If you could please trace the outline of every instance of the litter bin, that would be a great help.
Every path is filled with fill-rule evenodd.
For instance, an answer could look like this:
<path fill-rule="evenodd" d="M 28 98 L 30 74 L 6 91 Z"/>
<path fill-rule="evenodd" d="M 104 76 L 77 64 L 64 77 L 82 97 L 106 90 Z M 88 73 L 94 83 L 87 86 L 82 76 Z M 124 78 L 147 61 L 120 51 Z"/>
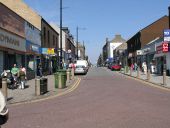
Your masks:
<path fill-rule="evenodd" d="M 40 93 L 41 95 L 47 92 L 47 82 L 48 82 L 47 78 L 40 78 Z"/>
<path fill-rule="evenodd" d="M 66 86 L 66 79 L 67 81 L 66 74 L 66 70 L 62 69 L 58 70 L 57 71 L 54 75 L 55 79 L 55 88 L 65 88 Z"/>

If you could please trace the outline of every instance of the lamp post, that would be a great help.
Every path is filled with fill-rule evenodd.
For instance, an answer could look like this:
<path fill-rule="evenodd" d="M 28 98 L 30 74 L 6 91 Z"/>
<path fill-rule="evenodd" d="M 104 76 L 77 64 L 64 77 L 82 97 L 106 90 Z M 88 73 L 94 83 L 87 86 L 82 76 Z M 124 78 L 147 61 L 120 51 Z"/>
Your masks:
<path fill-rule="evenodd" d="M 170 28 L 170 6 L 168 7 L 169 17 L 169 30 Z"/>
<path fill-rule="evenodd" d="M 62 69 L 62 0 L 60 0 L 60 53 L 59 64 L 59 68 Z"/>
<path fill-rule="evenodd" d="M 77 44 L 76 42 L 77 48 L 77 61 L 79 59 L 78 54 L 78 35 L 79 29 L 84 30 L 87 28 L 79 28 L 78 25 L 76 29 L 77 41 L 76 40 Z"/>

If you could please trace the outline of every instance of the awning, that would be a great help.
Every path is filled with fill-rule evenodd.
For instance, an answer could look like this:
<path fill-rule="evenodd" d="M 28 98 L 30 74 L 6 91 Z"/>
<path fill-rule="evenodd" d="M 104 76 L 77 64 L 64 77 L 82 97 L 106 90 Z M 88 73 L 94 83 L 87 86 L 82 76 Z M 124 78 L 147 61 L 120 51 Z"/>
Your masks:
<path fill-rule="evenodd" d="M 162 56 L 166 55 L 166 53 L 161 53 L 157 54 L 154 54 L 154 57 L 152 58 L 164 57 Z"/>

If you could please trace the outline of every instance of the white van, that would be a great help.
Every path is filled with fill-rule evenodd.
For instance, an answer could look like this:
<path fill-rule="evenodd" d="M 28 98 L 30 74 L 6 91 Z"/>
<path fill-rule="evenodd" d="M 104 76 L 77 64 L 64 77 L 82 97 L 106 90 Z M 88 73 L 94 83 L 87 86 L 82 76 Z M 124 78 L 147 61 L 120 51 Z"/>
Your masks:
<path fill-rule="evenodd" d="M 75 72 L 76 73 L 82 73 L 86 74 L 87 73 L 89 68 L 87 60 L 77 60 L 75 64 L 76 67 Z M 81 68 L 83 69 L 80 69 Z"/>

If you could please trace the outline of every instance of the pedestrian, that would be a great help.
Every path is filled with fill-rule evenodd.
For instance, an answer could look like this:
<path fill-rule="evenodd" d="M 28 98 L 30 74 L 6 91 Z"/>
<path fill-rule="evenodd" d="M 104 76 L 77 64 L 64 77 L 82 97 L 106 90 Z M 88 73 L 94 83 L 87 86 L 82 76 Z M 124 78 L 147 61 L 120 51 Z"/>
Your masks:
<path fill-rule="evenodd" d="M 24 89 L 25 87 L 25 83 L 27 78 L 26 77 L 26 69 L 25 68 L 21 66 L 18 74 L 19 79 L 21 83 L 19 87 L 20 89 Z"/>
<path fill-rule="evenodd" d="M 38 66 L 37 70 L 38 72 L 37 71 L 37 76 L 43 77 L 42 76 L 42 67 L 41 62 Z"/>
<path fill-rule="evenodd" d="M 136 72 L 138 67 L 136 61 L 134 64 L 134 69 Z"/>
<path fill-rule="evenodd" d="M 134 64 L 132 62 L 131 66 L 131 70 L 134 70 Z"/>
<path fill-rule="evenodd" d="M 11 70 L 12 76 L 14 80 L 14 87 L 12 88 L 16 88 L 17 86 L 18 75 L 19 69 L 18 69 L 16 64 L 14 64 L 13 68 Z"/>
<path fill-rule="evenodd" d="M 67 66 L 65 62 L 63 64 L 63 69 L 67 69 Z"/>
<path fill-rule="evenodd" d="M 146 62 L 143 62 L 142 65 L 144 75 L 145 74 L 147 73 L 147 67 Z"/>

